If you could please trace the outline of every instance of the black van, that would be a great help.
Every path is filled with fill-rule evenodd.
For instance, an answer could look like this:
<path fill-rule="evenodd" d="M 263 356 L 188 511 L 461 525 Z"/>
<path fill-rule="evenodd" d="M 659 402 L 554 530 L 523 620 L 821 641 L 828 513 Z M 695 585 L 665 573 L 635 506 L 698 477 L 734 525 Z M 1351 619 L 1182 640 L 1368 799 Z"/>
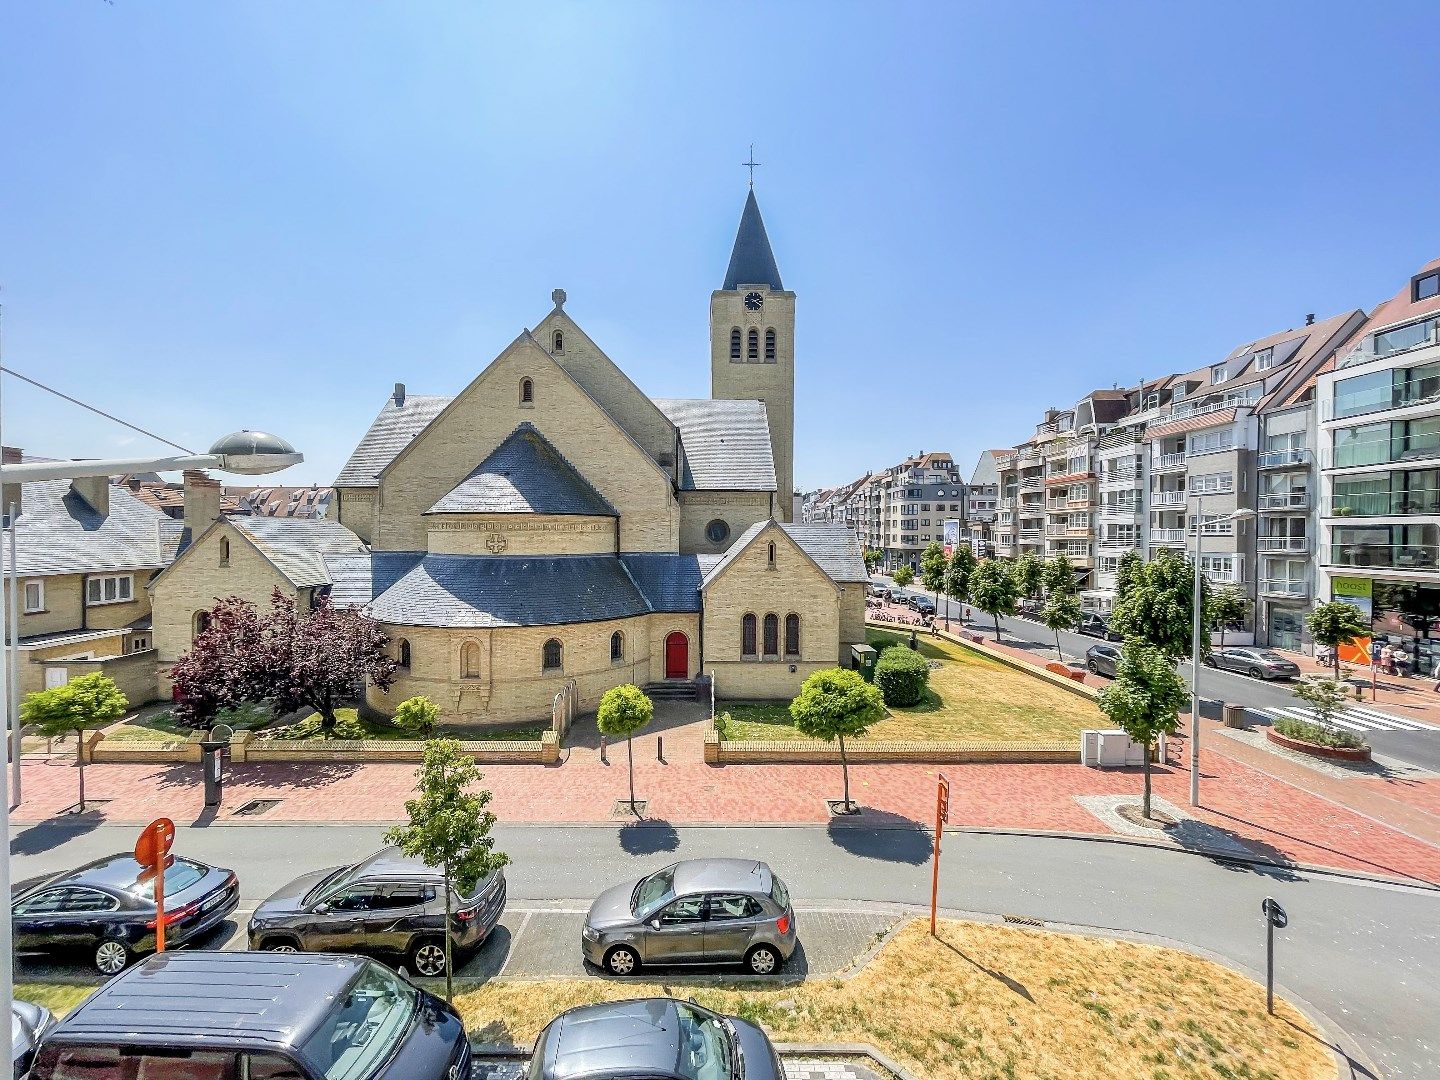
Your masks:
<path fill-rule="evenodd" d="M 414 986 L 377 962 L 353 956 L 238 952 L 169 952 L 150 958 L 104 985 L 44 1037 L 29 1080 L 133 1080 L 150 1077 L 177 1080 L 318 1080 L 342 1076 L 349 1080 L 451 1080 L 470 1076 L 470 1047 L 459 1015 L 447 1003 Z"/>

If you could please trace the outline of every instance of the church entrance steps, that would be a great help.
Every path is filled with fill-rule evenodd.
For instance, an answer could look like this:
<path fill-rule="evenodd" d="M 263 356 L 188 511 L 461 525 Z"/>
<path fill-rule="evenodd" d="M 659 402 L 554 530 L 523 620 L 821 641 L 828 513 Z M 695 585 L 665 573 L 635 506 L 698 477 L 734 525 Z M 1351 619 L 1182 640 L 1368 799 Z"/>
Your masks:
<path fill-rule="evenodd" d="M 695 701 L 700 699 L 701 687 L 697 681 L 685 680 L 666 680 L 646 684 L 641 688 L 653 700 L 682 701 Z"/>

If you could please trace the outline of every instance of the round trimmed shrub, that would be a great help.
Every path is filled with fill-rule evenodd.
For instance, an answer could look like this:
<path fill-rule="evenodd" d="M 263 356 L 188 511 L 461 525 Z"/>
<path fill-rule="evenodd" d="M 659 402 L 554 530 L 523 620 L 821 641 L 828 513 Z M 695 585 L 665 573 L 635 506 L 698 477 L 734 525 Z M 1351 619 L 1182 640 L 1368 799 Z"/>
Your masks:
<path fill-rule="evenodd" d="M 892 706 L 908 706 L 917 704 L 923 699 L 929 676 L 929 667 L 919 653 L 903 645 L 887 647 L 881 654 L 877 662 L 873 682 L 880 688 L 885 704 Z"/>

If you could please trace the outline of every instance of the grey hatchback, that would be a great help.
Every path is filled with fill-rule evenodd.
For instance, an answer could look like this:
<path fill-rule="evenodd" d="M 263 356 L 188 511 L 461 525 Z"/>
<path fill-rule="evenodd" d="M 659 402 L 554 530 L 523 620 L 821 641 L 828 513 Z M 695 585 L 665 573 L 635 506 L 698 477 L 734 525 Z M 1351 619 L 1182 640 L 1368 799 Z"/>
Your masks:
<path fill-rule="evenodd" d="M 608 889 L 593 902 L 582 927 L 581 946 L 586 959 L 614 975 L 631 975 L 643 964 L 678 965 L 713 963 L 743 963 L 752 974 L 771 975 L 794 951 L 797 941 L 795 916 L 786 887 L 764 862 L 736 859 L 703 859 L 677 862 L 639 880 Z"/>

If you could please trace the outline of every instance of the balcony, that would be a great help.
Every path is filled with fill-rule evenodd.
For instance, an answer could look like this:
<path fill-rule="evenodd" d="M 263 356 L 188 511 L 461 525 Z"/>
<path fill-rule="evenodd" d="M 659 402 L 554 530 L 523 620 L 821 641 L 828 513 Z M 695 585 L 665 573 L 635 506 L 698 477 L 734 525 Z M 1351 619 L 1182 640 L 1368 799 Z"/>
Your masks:
<path fill-rule="evenodd" d="M 1150 543 L 1157 545 L 1184 545 L 1187 539 L 1188 531 L 1183 528 L 1172 528 L 1170 529 L 1151 529 L 1150 534 Z"/>
<path fill-rule="evenodd" d="M 1412 437 L 1410 446 L 1404 446 L 1405 439 L 1358 440 L 1325 449 L 1322 458 L 1323 467 L 1329 469 L 1343 469 L 1404 463 L 1416 463 L 1440 458 L 1440 442 L 1432 435 Z"/>
<path fill-rule="evenodd" d="M 1097 512 L 1102 520 L 1114 520 L 1129 521 L 1134 519 L 1140 511 L 1140 506 L 1136 504 L 1102 504 Z"/>
<path fill-rule="evenodd" d="M 1310 541 L 1308 536 L 1262 536 L 1257 538 L 1256 544 L 1258 552 L 1264 554 L 1292 553 L 1297 554 L 1303 554 L 1309 551 Z"/>
<path fill-rule="evenodd" d="M 1312 460 L 1312 451 L 1308 448 L 1290 448 L 1290 449 L 1260 452 L 1257 456 L 1257 469 L 1275 469 L 1306 465 L 1310 464 Z"/>
<path fill-rule="evenodd" d="M 1096 448 L 1103 451 L 1119 448 L 1131 449 L 1143 440 L 1143 432 L 1138 426 L 1110 432 L 1100 437 Z"/>
<path fill-rule="evenodd" d="M 1044 534 L 1044 530 L 1040 528 L 1020 528 L 1019 535 L 1022 540 L 1038 540 L 1042 538 Z"/>
<path fill-rule="evenodd" d="M 1308 490 L 1298 490 L 1286 492 L 1263 494 L 1259 495 L 1257 501 L 1257 509 L 1261 511 L 1288 511 L 1309 509 L 1310 503 L 1310 494 Z"/>
<path fill-rule="evenodd" d="M 999 499 L 997 505 L 999 510 L 1014 510 L 1016 503 L 1016 499 L 1013 496 Z"/>
<path fill-rule="evenodd" d="M 1099 549 L 1107 551 L 1121 551 L 1134 549 L 1138 547 L 1140 540 L 1138 536 L 1130 537 L 1101 537 L 1098 541 Z"/>
<path fill-rule="evenodd" d="M 1063 538 L 1068 534 L 1068 530 L 1066 526 L 1062 525 L 1050 525 L 1045 528 L 1045 534 L 1047 538 Z"/>
<path fill-rule="evenodd" d="M 1042 487 L 1042 480 L 1037 476 L 1032 478 L 1023 478 L 1018 481 L 1018 489 L 1023 492 L 1030 491 L 1039 491 Z"/>
<path fill-rule="evenodd" d="M 1111 470 L 1100 475 L 1099 483 L 1102 488 L 1127 487 L 1134 487 L 1139 481 L 1139 473 L 1135 470 Z"/>
<path fill-rule="evenodd" d="M 1437 557 L 1440 553 L 1440 547 L 1432 545 L 1332 544 L 1325 554 L 1326 566 L 1349 568 L 1372 568 L 1434 572 L 1437 567 Z"/>
<path fill-rule="evenodd" d="M 1259 590 L 1261 594 L 1273 596 L 1306 596 L 1309 592 L 1309 582 L 1281 579 L 1262 579 L 1259 583 Z"/>
<path fill-rule="evenodd" d="M 1440 515 L 1440 489 L 1417 489 L 1409 492 L 1367 492 L 1345 495 L 1333 494 L 1326 517 L 1379 517 L 1425 515 Z"/>
<path fill-rule="evenodd" d="M 1362 365 L 1409 351 L 1426 347 L 1440 341 L 1440 320 L 1429 319 L 1408 327 L 1397 328 L 1402 332 L 1397 338 L 1396 331 L 1382 332 L 1378 335 L 1368 333 L 1355 348 L 1338 361 L 1337 368 L 1342 369 Z M 1388 339 L 1378 349 L 1376 342 L 1377 337 Z"/>
<path fill-rule="evenodd" d="M 1212 570 L 1201 570 L 1207 581 L 1216 584 L 1239 584 L 1243 582 L 1243 575 L 1234 568 L 1227 570 L 1220 569 Z"/>
<path fill-rule="evenodd" d="M 1183 452 L 1157 455 L 1152 458 L 1152 472 L 1167 473 L 1182 471 L 1186 468 L 1186 456 Z"/>
<path fill-rule="evenodd" d="M 1150 493 L 1149 503 L 1151 507 L 1180 506 L 1186 505 L 1187 493 L 1181 490 L 1167 490 L 1165 491 L 1154 491 Z"/>
<path fill-rule="evenodd" d="M 1212 413 L 1235 407 L 1237 403 L 1233 401 L 1220 400 L 1201 403 L 1187 401 L 1173 405 L 1170 415 L 1172 419 L 1179 419 Z"/>
<path fill-rule="evenodd" d="M 1042 466 L 1042 457 L 1038 451 L 1031 451 L 1018 456 L 1015 463 L 1017 468 L 1023 469 Z"/>
<path fill-rule="evenodd" d="M 1201 527 L 1204 536 L 1230 536 L 1234 534 L 1234 523 L 1226 520 L 1205 522 Z M 1188 536 L 1194 536 L 1196 528 L 1192 525 L 1187 528 Z"/>

